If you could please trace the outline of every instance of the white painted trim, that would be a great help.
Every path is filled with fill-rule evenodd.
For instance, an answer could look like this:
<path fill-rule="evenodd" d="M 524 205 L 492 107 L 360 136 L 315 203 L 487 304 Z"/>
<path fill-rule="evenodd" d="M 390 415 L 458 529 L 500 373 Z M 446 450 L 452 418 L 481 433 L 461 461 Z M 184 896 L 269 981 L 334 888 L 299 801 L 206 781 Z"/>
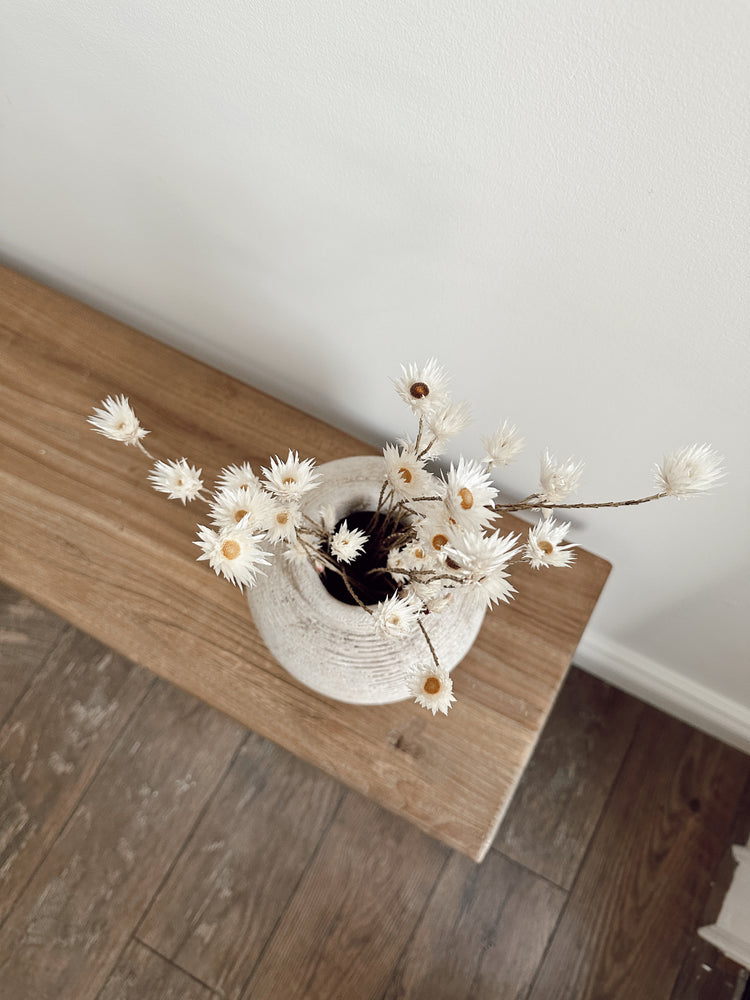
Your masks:
<path fill-rule="evenodd" d="M 750 944 L 732 933 L 716 925 L 712 925 L 698 929 L 698 935 L 738 964 L 746 968 L 750 968 Z"/>
<path fill-rule="evenodd" d="M 737 866 L 716 923 L 698 930 L 699 935 L 744 967 L 750 969 L 750 850 L 744 846 L 735 845 L 732 850 Z"/>
<path fill-rule="evenodd" d="M 734 701 L 660 663 L 600 635 L 586 632 L 573 658 L 573 663 L 588 672 L 746 753 L 750 753 L 750 708 Z"/>

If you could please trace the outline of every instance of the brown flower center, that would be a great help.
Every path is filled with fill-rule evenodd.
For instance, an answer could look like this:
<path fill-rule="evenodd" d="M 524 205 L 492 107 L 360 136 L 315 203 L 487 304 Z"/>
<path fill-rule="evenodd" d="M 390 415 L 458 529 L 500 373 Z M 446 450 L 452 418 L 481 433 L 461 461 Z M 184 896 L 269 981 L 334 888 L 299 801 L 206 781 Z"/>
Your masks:
<path fill-rule="evenodd" d="M 424 551 L 420 548 L 415 548 L 414 553 L 415 558 L 420 559 L 424 559 L 425 555 Z"/>
<path fill-rule="evenodd" d="M 431 543 L 434 549 L 438 551 L 445 545 L 447 544 L 449 540 L 448 537 L 440 533 L 433 536 L 431 540 Z"/>
<path fill-rule="evenodd" d="M 540 550 L 546 554 L 551 554 L 555 548 L 549 540 L 544 539 L 538 543 Z"/>
<path fill-rule="evenodd" d="M 408 468 L 403 467 L 398 470 L 400 476 L 407 484 L 411 482 L 413 477 L 411 472 Z"/>
<path fill-rule="evenodd" d="M 239 523 L 248 513 L 248 511 L 240 509 L 235 512 L 234 517 L 236 522 Z"/>
<path fill-rule="evenodd" d="M 288 476 L 282 480 L 283 485 L 297 484 L 296 483 L 296 478 L 292 476 Z"/>
<path fill-rule="evenodd" d="M 416 382 L 411 385 L 409 392 L 414 399 L 421 399 L 427 397 L 430 391 L 428 385 L 423 382 Z"/>
<path fill-rule="evenodd" d="M 467 487 L 463 487 L 458 492 L 460 499 L 460 506 L 465 510 L 470 509 L 474 503 L 474 498 L 471 490 Z"/>
<path fill-rule="evenodd" d="M 239 556 L 241 549 L 240 545 L 235 539 L 229 539 L 224 542 L 221 549 L 222 555 L 228 560 L 233 560 Z"/>
<path fill-rule="evenodd" d="M 425 680 L 423 687 L 424 691 L 429 695 L 435 695 L 440 691 L 441 685 L 440 681 L 437 677 L 431 676 Z"/>
<path fill-rule="evenodd" d="M 287 524 L 289 517 L 288 513 L 282 511 L 276 514 L 276 520 L 278 524 L 283 525 Z"/>

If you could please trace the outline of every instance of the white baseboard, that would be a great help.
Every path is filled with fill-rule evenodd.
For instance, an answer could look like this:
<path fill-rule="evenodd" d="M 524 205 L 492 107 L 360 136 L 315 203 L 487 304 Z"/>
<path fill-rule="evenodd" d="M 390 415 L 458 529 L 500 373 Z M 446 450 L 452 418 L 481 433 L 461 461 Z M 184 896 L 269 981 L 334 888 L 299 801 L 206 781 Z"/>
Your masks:
<path fill-rule="evenodd" d="M 586 632 L 573 658 L 575 665 L 654 706 L 750 755 L 750 707 L 738 703 L 656 661 L 595 633 Z"/>

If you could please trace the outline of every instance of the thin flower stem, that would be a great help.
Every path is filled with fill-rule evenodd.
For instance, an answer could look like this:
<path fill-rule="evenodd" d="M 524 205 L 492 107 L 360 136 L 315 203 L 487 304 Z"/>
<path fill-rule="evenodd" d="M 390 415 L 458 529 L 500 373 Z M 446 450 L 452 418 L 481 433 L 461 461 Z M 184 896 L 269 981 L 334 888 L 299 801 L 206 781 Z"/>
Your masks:
<path fill-rule="evenodd" d="M 313 566 L 317 561 L 338 573 L 338 569 L 329 556 L 328 556 L 309 542 L 298 533 L 297 540 L 301 543 L 302 547 L 306 550 L 308 558 Z"/>
<path fill-rule="evenodd" d="M 439 660 L 435 649 L 432 643 L 421 619 L 418 619 L 418 624 L 430 650 L 436 668 L 440 668 Z"/>
<path fill-rule="evenodd" d="M 420 416 L 419 420 L 417 436 L 414 448 L 415 453 L 418 453 L 421 441 L 423 431 L 424 421 L 422 416 Z"/>
<path fill-rule="evenodd" d="M 371 535 L 377 523 L 377 519 L 380 514 L 382 507 L 388 482 L 385 480 L 382 485 L 379 496 L 376 509 L 369 523 L 366 534 Z"/>
<path fill-rule="evenodd" d="M 661 492 L 649 496 L 631 500 L 593 503 L 548 503 L 531 500 L 518 502 L 510 504 L 496 504 L 493 509 L 497 511 L 510 511 L 530 509 L 584 509 L 607 508 L 638 505 L 668 497 L 667 493 Z"/>
<path fill-rule="evenodd" d="M 417 582 L 433 582 L 441 580 L 446 580 L 461 584 L 466 584 L 468 580 L 464 577 L 459 577 L 448 574 L 437 574 L 433 571 L 425 570 L 409 570 L 404 573 L 410 577 L 417 579 Z"/>
<path fill-rule="evenodd" d="M 350 595 L 357 604 L 370 615 L 374 613 L 367 605 L 366 606 L 355 592 L 343 567 L 337 565 L 329 556 L 312 546 L 298 535 L 298 539 L 307 551 L 308 557 L 313 564 L 316 560 L 322 562 L 326 567 L 340 576 Z"/>
<path fill-rule="evenodd" d="M 314 532 L 318 537 L 323 538 L 327 537 L 328 533 L 321 526 L 305 513 L 301 512 L 304 519 L 310 523 Z"/>
<path fill-rule="evenodd" d="M 420 460 L 426 456 L 434 446 L 438 438 L 433 437 L 432 441 L 417 455 L 417 459 Z"/>
<path fill-rule="evenodd" d="M 137 447 L 152 461 L 156 461 L 153 455 L 146 449 L 142 443 L 138 440 L 136 443 Z"/>
<path fill-rule="evenodd" d="M 400 548 L 416 537 L 415 531 L 413 527 L 408 527 L 404 529 L 393 533 L 386 538 L 383 543 L 383 547 L 388 550 Z"/>
<path fill-rule="evenodd" d="M 392 518 L 393 512 L 396 505 L 395 493 L 391 490 L 388 509 L 385 514 L 381 529 L 381 534 L 384 535 L 387 527 Z"/>
<path fill-rule="evenodd" d="M 342 567 L 340 574 L 345 585 L 349 593 L 355 601 L 357 605 L 364 610 L 370 615 L 373 616 L 373 611 L 366 605 L 364 603 L 355 592 L 350 582 L 347 574 Z"/>

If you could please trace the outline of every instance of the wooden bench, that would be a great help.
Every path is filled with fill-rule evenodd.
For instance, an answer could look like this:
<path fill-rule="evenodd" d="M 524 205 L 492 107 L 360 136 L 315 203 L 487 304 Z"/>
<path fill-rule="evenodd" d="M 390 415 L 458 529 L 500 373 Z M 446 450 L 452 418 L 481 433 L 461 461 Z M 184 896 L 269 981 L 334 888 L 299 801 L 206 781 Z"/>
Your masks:
<path fill-rule="evenodd" d="M 194 511 L 155 493 L 146 483 L 149 461 L 140 453 L 95 435 L 85 421 L 93 406 L 109 394 L 128 395 L 160 456 L 186 457 L 202 469 L 208 483 L 228 464 L 249 461 L 256 468 L 290 447 L 319 461 L 374 451 L 358 440 L 75 301 L 7 269 L 0 269 L 0 577 L 116 650 L 329 773 L 477 862 L 485 855 L 550 710 L 610 568 L 607 562 L 581 549 L 573 569 L 541 572 L 513 568 L 518 598 L 488 615 L 475 647 L 454 673 L 457 702 L 447 717 L 430 715 L 410 702 L 381 707 L 358 707 L 327 700 L 302 687 L 273 660 L 258 637 L 242 594 L 196 560 Z M 509 516 L 502 526 L 516 529 L 522 524 Z"/>

